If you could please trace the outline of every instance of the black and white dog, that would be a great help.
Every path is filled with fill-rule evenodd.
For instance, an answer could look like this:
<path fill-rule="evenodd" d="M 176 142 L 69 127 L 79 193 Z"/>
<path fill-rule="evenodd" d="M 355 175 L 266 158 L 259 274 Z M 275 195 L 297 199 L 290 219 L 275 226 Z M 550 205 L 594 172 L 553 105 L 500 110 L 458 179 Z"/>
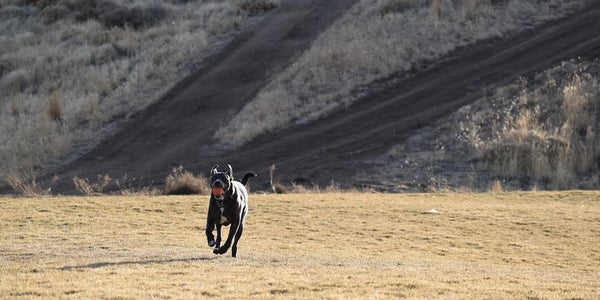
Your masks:
<path fill-rule="evenodd" d="M 207 240 L 210 247 L 214 246 L 213 253 L 218 254 L 225 254 L 230 247 L 232 248 L 232 257 L 236 257 L 237 253 L 237 245 L 243 232 L 246 217 L 248 210 L 248 195 L 245 186 L 250 178 L 258 175 L 252 172 L 246 173 L 240 183 L 234 180 L 232 167 L 229 164 L 226 172 L 218 172 L 218 164 L 211 169 L 209 181 L 212 189 L 208 213 L 206 231 Z M 231 225 L 227 239 L 221 247 L 221 227 Z M 213 231 L 216 226 L 217 233 L 217 240 L 214 239 Z"/>

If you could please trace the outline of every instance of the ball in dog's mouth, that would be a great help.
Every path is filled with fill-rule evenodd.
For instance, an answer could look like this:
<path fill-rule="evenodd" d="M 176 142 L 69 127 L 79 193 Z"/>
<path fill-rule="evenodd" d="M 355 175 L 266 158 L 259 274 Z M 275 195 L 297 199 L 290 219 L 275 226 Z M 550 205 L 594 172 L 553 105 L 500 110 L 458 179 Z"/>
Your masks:
<path fill-rule="evenodd" d="M 223 188 L 219 187 L 215 187 L 212 189 L 212 193 L 216 196 L 222 196 L 224 192 Z"/>

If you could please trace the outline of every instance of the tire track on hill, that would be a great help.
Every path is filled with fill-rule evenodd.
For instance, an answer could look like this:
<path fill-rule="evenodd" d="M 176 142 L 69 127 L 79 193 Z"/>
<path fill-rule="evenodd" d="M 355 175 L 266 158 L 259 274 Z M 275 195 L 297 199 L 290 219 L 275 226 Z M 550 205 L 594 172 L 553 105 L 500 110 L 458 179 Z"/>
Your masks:
<path fill-rule="evenodd" d="M 180 165 L 197 173 L 206 173 L 214 163 L 231 163 L 236 171 L 254 170 L 262 175 L 253 182 L 255 189 L 266 189 L 269 181 L 268 168 L 276 163 L 276 178 L 285 183 L 301 177 L 325 186 L 332 180 L 345 185 L 354 185 L 353 174 L 377 171 L 361 162 L 385 152 L 393 145 L 404 140 L 417 129 L 426 126 L 484 95 L 489 90 L 510 82 L 520 76 L 526 76 L 543 70 L 563 60 L 583 56 L 598 57 L 600 53 L 600 1 L 583 11 L 549 23 L 542 27 L 505 38 L 491 41 L 453 53 L 451 57 L 431 68 L 390 84 L 383 90 L 364 96 L 349 107 L 309 124 L 298 125 L 260 136 L 236 150 L 220 148 L 212 138 L 216 128 L 239 110 L 266 82 L 270 71 L 280 69 L 287 64 L 296 52 L 306 48 L 321 30 L 352 4 L 344 1 L 285 1 L 278 10 L 256 29 L 240 34 L 225 51 L 207 63 L 205 67 L 185 79 L 162 99 L 132 121 L 127 127 L 92 151 L 57 172 L 61 180 L 54 190 L 61 193 L 73 193 L 72 176 L 94 178 L 98 174 L 108 174 L 115 179 L 127 174 L 131 177 L 143 178 L 144 183 L 162 184 L 171 168 Z"/>

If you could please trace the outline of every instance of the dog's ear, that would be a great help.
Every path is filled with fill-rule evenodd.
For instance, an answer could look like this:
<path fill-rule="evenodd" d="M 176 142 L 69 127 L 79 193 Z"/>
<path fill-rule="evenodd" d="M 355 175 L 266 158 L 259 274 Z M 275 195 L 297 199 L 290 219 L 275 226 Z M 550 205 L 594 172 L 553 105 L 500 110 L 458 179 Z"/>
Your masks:
<path fill-rule="evenodd" d="M 211 176 L 217 173 L 218 173 L 218 165 L 214 165 L 211 170 L 210 174 Z"/>
<path fill-rule="evenodd" d="M 230 176 L 231 177 L 233 177 L 233 172 L 232 168 L 230 164 L 226 165 L 228 166 L 228 171 L 227 169 L 226 174 Z"/>

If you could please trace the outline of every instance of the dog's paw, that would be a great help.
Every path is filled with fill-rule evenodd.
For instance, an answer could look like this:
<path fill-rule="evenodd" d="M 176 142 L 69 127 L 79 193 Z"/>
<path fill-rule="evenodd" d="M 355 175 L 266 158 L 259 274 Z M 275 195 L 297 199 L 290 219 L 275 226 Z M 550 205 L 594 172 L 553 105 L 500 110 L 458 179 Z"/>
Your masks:
<path fill-rule="evenodd" d="M 215 250 L 219 251 L 218 252 L 218 254 L 222 254 L 226 253 L 229 247 L 222 247 Z"/>
<path fill-rule="evenodd" d="M 208 242 L 208 246 L 210 247 L 214 247 L 216 244 L 217 243 L 213 240 L 209 241 Z"/>

